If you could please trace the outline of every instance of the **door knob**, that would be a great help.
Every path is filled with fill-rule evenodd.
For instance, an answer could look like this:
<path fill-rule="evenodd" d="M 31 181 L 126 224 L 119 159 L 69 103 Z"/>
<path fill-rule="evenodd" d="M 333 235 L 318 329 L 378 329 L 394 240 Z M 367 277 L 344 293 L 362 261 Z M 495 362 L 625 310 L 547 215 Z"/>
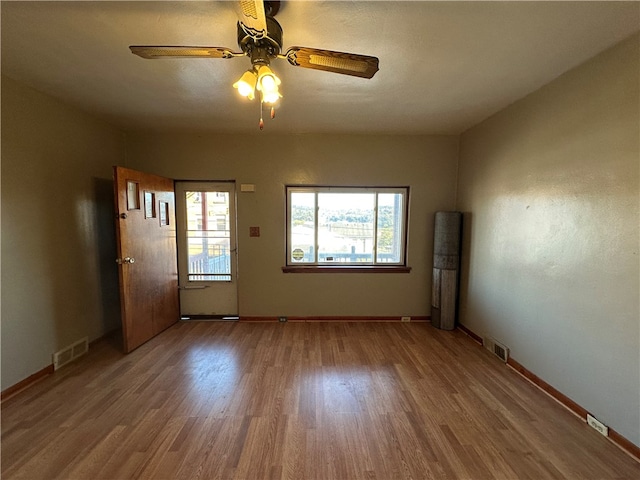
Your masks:
<path fill-rule="evenodd" d="M 135 259 L 131 257 L 126 257 L 124 258 L 120 258 L 116 259 L 116 263 L 119 264 L 131 264 L 135 263 Z"/>

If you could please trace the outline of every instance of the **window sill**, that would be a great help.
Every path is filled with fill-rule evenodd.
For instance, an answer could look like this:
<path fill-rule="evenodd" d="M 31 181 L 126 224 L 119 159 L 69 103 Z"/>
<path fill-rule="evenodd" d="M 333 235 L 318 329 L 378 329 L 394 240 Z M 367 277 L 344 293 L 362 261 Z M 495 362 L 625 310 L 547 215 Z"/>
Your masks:
<path fill-rule="evenodd" d="M 412 267 L 400 266 L 326 266 L 306 265 L 304 266 L 283 266 L 282 269 L 283 273 L 377 273 L 410 273 Z"/>

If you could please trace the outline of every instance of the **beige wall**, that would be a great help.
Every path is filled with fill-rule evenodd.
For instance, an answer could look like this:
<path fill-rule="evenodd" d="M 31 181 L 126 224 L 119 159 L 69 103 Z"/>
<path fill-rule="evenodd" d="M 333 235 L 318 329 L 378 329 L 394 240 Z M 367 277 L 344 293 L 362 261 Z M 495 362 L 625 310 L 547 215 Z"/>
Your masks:
<path fill-rule="evenodd" d="M 458 208 L 466 212 L 461 322 L 475 332 L 494 336 L 511 348 L 512 357 L 636 444 L 640 443 L 639 233 L 639 50 L 638 35 L 603 53 L 461 135 Z"/>
<path fill-rule="evenodd" d="M 265 131 L 254 135 L 174 135 L 130 134 L 127 143 L 127 166 L 178 179 L 236 180 L 237 184 L 251 183 L 256 185 L 256 193 L 238 193 L 239 313 L 244 316 L 422 316 L 430 314 L 430 283 L 433 213 L 454 207 L 458 144 L 456 136 L 272 135 Z M 285 184 L 411 186 L 408 259 L 413 271 L 408 274 L 285 274 L 280 270 L 285 261 Z M 260 226 L 261 238 L 248 238 L 249 226 Z"/>
<path fill-rule="evenodd" d="M 86 336 L 91 340 L 120 325 L 114 246 L 111 165 L 120 162 L 124 155 L 123 135 L 107 125 L 3 76 L 2 81 L 2 189 L 1 193 L 2 215 L 2 284 L 1 305 L 2 389 L 11 386 L 52 363 L 52 353 Z"/>

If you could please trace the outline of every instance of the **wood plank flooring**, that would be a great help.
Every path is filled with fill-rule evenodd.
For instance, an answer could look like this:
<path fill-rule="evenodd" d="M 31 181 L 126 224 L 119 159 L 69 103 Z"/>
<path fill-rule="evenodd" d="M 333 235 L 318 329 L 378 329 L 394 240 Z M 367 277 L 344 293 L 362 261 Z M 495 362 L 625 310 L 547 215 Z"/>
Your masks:
<path fill-rule="evenodd" d="M 440 331 L 424 323 L 284 323 L 181 322 L 130 354 L 122 355 L 116 341 L 103 341 L 94 346 L 86 356 L 2 404 L 2 479 L 262 479 L 640 479 L 640 464 L 461 333 Z"/>

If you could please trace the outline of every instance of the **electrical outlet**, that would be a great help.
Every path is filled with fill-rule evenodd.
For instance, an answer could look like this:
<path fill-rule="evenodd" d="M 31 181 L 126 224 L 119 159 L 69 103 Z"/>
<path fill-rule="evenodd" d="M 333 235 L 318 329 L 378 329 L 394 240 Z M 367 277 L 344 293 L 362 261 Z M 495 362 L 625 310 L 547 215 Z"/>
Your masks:
<path fill-rule="evenodd" d="M 587 423 L 593 428 L 603 435 L 608 437 L 608 427 L 589 414 L 587 414 Z"/>
<path fill-rule="evenodd" d="M 288 317 L 283 316 L 279 317 L 279 322 L 287 322 L 287 318 Z"/>
<path fill-rule="evenodd" d="M 411 317 L 409 316 L 402 316 L 401 318 L 401 322 L 409 322 L 411 321 Z"/>

